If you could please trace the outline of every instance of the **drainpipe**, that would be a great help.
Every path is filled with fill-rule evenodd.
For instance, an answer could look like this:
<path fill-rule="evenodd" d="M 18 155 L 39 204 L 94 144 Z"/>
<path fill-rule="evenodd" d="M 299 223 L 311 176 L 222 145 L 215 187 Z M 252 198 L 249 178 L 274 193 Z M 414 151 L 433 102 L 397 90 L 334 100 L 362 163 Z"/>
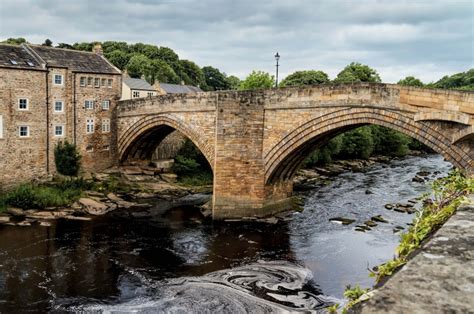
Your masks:
<path fill-rule="evenodd" d="M 46 170 L 48 175 L 50 172 L 49 165 L 50 145 L 50 138 L 49 130 L 50 132 L 49 123 L 49 69 L 47 65 L 46 66 L 45 82 L 46 86 Z"/>
<path fill-rule="evenodd" d="M 73 141 L 74 145 L 78 145 L 76 143 L 77 138 L 76 137 L 76 122 L 77 118 L 76 107 L 76 73 L 73 73 Z"/>

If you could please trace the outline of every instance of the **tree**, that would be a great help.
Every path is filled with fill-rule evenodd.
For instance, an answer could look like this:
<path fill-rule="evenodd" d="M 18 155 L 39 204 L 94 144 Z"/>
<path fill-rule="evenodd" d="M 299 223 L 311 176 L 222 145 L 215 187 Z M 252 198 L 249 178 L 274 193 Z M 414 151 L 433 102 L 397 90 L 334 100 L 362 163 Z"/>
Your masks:
<path fill-rule="evenodd" d="M 368 159 L 371 155 L 374 149 L 374 145 L 370 127 L 361 127 L 354 130 L 344 133 L 340 154 L 344 158 L 357 158 Z"/>
<path fill-rule="evenodd" d="M 53 42 L 49 39 L 46 39 L 44 43 L 41 45 L 44 46 L 52 47 Z"/>
<path fill-rule="evenodd" d="M 131 57 L 131 55 L 121 50 L 115 50 L 113 51 L 105 54 L 106 58 L 113 64 L 118 68 L 121 70 L 124 70 L 128 63 Z"/>
<path fill-rule="evenodd" d="M 88 43 L 82 42 L 84 43 L 75 43 L 74 42 L 73 47 L 75 50 L 86 51 L 92 51 L 93 45 L 93 43 Z"/>
<path fill-rule="evenodd" d="M 409 150 L 409 143 L 411 142 L 411 138 L 397 131 L 384 127 L 376 125 L 370 125 L 374 146 L 373 152 L 379 154 L 386 155 L 403 156 L 407 154 Z"/>
<path fill-rule="evenodd" d="M 398 85 L 406 86 L 423 87 L 424 85 L 422 81 L 412 76 L 408 76 L 403 79 L 398 81 Z"/>
<path fill-rule="evenodd" d="M 152 82 L 148 81 L 150 84 L 154 84 L 154 82 L 158 81 L 164 83 L 178 84 L 180 83 L 180 79 L 178 75 L 174 72 L 173 68 L 164 61 L 159 59 L 157 60 L 152 60 L 150 66 L 150 70 L 153 72 L 149 74 L 153 76 Z"/>
<path fill-rule="evenodd" d="M 198 65 L 191 61 L 187 60 L 179 60 L 180 68 L 179 67 L 180 70 L 178 74 L 186 84 L 196 86 L 204 86 L 205 84 L 205 80 L 204 75 L 201 69 Z"/>
<path fill-rule="evenodd" d="M 159 47 L 159 50 L 157 58 L 162 60 L 164 61 L 173 67 L 174 70 L 176 71 L 173 66 L 174 65 L 178 63 L 179 59 L 178 55 L 170 48 L 166 47 Z"/>
<path fill-rule="evenodd" d="M 328 83 L 329 81 L 328 75 L 321 71 L 312 70 L 308 71 L 297 71 L 287 76 L 280 84 L 281 87 L 292 86 L 300 86 L 317 84 Z"/>
<path fill-rule="evenodd" d="M 58 48 L 69 49 L 73 50 L 74 48 L 74 47 L 66 43 L 58 43 L 56 47 Z"/>
<path fill-rule="evenodd" d="M 356 63 L 352 62 L 352 63 L 345 67 L 337 76 L 334 82 L 339 83 L 367 82 L 381 82 L 380 76 L 378 75 L 377 71 L 373 69 L 366 65 L 360 63 Z"/>
<path fill-rule="evenodd" d="M 272 77 L 269 73 L 262 71 L 255 71 L 255 70 L 245 78 L 241 83 L 239 87 L 240 90 L 262 89 L 267 88 L 271 88 L 275 86 L 275 80 L 273 75 Z"/>
<path fill-rule="evenodd" d="M 21 37 L 17 37 L 19 38 L 9 38 L 6 40 L 1 42 L 4 43 L 14 45 L 21 45 L 23 43 L 27 43 L 26 39 Z"/>
<path fill-rule="evenodd" d="M 441 79 L 430 86 L 436 88 L 453 89 L 474 90 L 474 69 L 467 70 L 469 71 L 454 74 L 450 76 L 445 76 Z"/>
<path fill-rule="evenodd" d="M 229 89 L 231 90 L 235 90 L 239 89 L 239 87 L 241 82 L 239 78 L 235 76 L 232 75 L 227 77 L 227 81 L 229 85 Z"/>
<path fill-rule="evenodd" d="M 101 44 L 105 55 L 106 54 L 107 54 L 117 50 L 120 51 L 121 51 L 127 54 L 129 53 L 129 48 L 127 43 L 125 42 L 110 41 L 106 41 Z"/>
<path fill-rule="evenodd" d="M 56 146 L 54 151 L 56 170 L 61 174 L 68 176 L 75 176 L 79 173 L 80 167 L 80 163 L 81 157 L 75 145 L 70 143 L 66 140 L 65 142 L 59 142 Z"/>
<path fill-rule="evenodd" d="M 145 56 L 141 54 L 134 54 L 130 59 L 126 67 L 127 70 L 129 75 L 133 78 L 139 78 L 143 75 L 144 75 L 148 68 L 151 67 L 151 61 Z"/>
<path fill-rule="evenodd" d="M 225 75 L 226 74 L 221 73 L 217 68 L 214 68 L 210 66 L 207 66 L 202 68 L 202 70 L 207 88 L 207 90 L 215 91 L 216 90 L 227 90 L 231 88 L 230 83 Z"/>

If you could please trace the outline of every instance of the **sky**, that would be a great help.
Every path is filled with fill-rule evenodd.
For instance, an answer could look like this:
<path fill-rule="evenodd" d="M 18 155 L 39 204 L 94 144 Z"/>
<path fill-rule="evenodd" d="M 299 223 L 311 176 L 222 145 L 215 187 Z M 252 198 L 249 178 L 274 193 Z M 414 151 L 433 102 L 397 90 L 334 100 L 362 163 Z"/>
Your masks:
<path fill-rule="evenodd" d="M 280 55 L 280 79 L 297 70 L 323 70 L 333 79 L 348 63 L 357 62 L 369 65 L 378 71 L 383 82 L 394 83 L 408 75 L 416 76 L 426 83 L 457 72 L 462 72 L 474 67 L 474 0 L 385 1 L 381 0 L 243 0 L 236 1 L 224 0 L 86 0 L 0 0 L 0 40 L 12 37 L 23 37 L 32 43 L 42 43 L 47 37 L 55 43 L 68 43 L 115 40 L 131 43 L 140 42 L 170 47 L 177 52 L 181 59 L 189 59 L 201 66 L 211 65 L 228 74 L 243 78 L 253 70 L 262 70 L 275 74 L 275 63 L 274 54 L 278 51 Z"/>

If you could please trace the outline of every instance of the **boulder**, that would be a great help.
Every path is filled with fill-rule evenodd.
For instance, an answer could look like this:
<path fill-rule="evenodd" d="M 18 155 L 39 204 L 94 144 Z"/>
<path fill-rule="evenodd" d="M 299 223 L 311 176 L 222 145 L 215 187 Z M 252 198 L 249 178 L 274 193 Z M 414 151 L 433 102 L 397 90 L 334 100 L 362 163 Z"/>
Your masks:
<path fill-rule="evenodd" d="M 385 207 L 386 209 L 390 210 L 394 209 L 394 205 L 390 204 L 386 204 Z"/>
<path fill-rule="evenodd" d="M 344 225 L 348 225 L 353 223 L 356 220 L 342 217 L 336 217 L 334 218 L 330 218 L 329 221 L 337 223 Z"/>
<path fill-rule="evenodd" d="M 20 217 L 24 217 L 25 215 L 25 211 L 23 209 L 19 208 L 12 207 L 8 207 L 6 211 L 6 213 L 10 214 L 11 216 Z"/>
<path fill-rule="evenodd" d="M 423 183 L 425 181 L 422 177 L 418 176 L 416 176 L 411 180 L 414 182 Z"/>
<path fill-rule="evenodd" d="M 110 201 L 115 202 L 124 201 L 115 194 L 113 193 L 108 193 L 107 196 L 107 197 Z"/>
<path fill-rule="evenodd" d="M 175 183 L 177 180 L 177 175 L 173 173 L 164 173 L 160 174 L 161 179 L 168 183 Z"/>
<path fill-rule="evenodd" d="M 0 216 L 0 223 L 6 223 L 10 222 L 10 216 Z"/>
<path fill-rule="evenodd" d="M 78 202 L 83 206 L 83 211 L 88 214 L 93 215 L 102 215 L 108 212 L 109 211 L 109 207 L 104 204 L 92 199 L 88 198 L 80 198 Z"/>
<path fill-rule="evenodd" d="M 376 216 L 371 217 L 371 220 L 376 222 L 387 223 L 389 222 L 380 215 L 376 215 Z"/>
<path fill-rule="evenodd" d="M 142 170 L 140 167 L 136 166 L 123 166 L 121 169 L 121 173 L 127 175 L 138 175 L 142 174 Z"/>
<path fill-rule="evenodd" d="M 426 177 L 430 175 L 430 172 L 428 171 L 420 171 L 416 173 L 416 175 L 422 177 Z"/>
<path fill-rule="evenodd" d="M 203 216 L 207 218 L 212 216 L 212 199 L 210 200 L 204 204 L 200 206 L 200 210 Z"/>
<path fill-rule="evenodd" d="M 89 196 L 96 197 L 103 197 L 104 195 L 105 194 L 95 191 L 85 191 L 85 194 Z"/>

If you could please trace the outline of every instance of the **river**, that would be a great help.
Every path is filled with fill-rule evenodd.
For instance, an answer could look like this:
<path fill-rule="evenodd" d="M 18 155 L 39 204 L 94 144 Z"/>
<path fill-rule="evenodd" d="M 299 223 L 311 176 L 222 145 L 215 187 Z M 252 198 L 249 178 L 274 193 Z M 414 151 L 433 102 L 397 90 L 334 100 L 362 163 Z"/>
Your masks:
<path fill-rule="evenodd" d="M 393 233 L 396 226 L 405 227 L 413 219 L 413 215 L 386 210 L 384 205 L 388 203 L 403 203 L 427 191 L 429 184 L 411 181 L 417 171 L 439 172 L 438 176 L 446 175 L 452 166 L 437 155 L 423 157 L 410 157 L 372 166 L 364 173 L 344 173 L 334 178 L 328 185 L 308 192 L 303 212 L 294 213 L 290 219 L 275 224 L 253 223 L 211 223 L 204 221 L 196 208 L 186 207 L 172 209 L 161 215 L 137 217 L 126 217 L 114 213 L 88 221 L 72 221 L 60 220 L 47 227 L 37 225 L 29 227 L 0 226 L 0 313 L 26 311 L 55 311 L 144 312 L 171 311 L 179 313 L 200 312 L 279 312 L 289 310 L 319 310 L 334 303 L 343 303 L 343 292 L 347 284 L 359 284 L 364 288 L 374 284 L 366 269 L 392 258 L 400 233 Z M 366 232 L 356 231 L 354 227 L 376 215 L 382 215 L 389 223 L 381 223 Z M 351 218 L 355 220 L 350 226 L 328 221 L 339 216 Z"/>

